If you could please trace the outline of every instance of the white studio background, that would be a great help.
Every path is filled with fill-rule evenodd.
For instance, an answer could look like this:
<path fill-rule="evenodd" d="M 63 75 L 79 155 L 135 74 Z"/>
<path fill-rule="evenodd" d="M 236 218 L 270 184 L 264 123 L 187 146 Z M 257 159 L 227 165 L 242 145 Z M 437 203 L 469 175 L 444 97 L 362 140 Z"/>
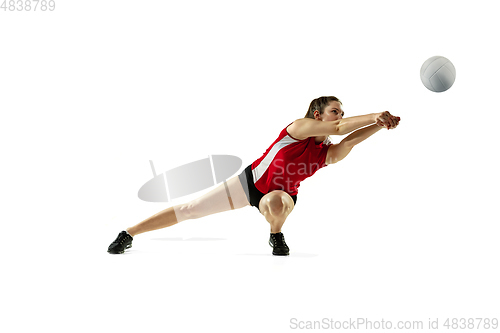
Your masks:
<path fill-rule="evenodd" d="M 428 318 L 492 318 L 499 314 L 498 225 L 498 125 L 500 118 L 497 98 L 499 70 L 497 1 L 411 1 L 58 1 L 54 12 L 0 11 L 0 97 L 2 157 L 1 190 L 3 308 L 2 331 L 23 332 L 44 326 L 55 332 L 101 332 L 115 327 L 124 332 L 186 332 L 216 328 L 221 331 L 292 331 L 291 318 L 306 322 L 328 318 L 347 320 L 360 317 L 374 320 L 421 320 L 427 325 Z M 355 148 L 345 160 L 321 170 L 301 184 L 296 208 L 282 228 L 292 252 L 288 258 L 274 258 L 267 243 L 269 226 L 254 207 L 215 215 L 138 236 L 130 255 L 112 256 L 104 251 L 118 232 L 168 207 L 196 198 L 210 189 L 170 203 L 146 203 L 137 198 L 138 188 L 152 176 L 149 160 L 153 160 L 157 173 L 215 154 L 236 155 L 244 161 L 241 170 L 261 156 L 286 125 L 304 116 L 312 99 L 332 95 L 340 97 L 347 117 L 388 110 L 402 119 L 396 130 L 382 130 Z M 419 80 L 421 63 L 435 54 L 449 58 L 457 69 L 454 86 L 443 94 L 428 91 Z M 214 242 L 178 241 L 197 237 Z"/>

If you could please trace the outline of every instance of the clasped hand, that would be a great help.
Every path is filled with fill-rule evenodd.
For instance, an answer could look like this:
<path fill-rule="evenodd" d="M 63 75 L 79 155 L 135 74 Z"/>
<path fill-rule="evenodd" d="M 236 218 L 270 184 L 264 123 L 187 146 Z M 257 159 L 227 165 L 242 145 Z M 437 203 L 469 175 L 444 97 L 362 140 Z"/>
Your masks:
<path fill-rule="evenodd" d="M 398 117 L 391 115 L 388 111 L 384 111 L 377 116 L 376 121 L 376 125 L 380 126 L 381 127 L 385 127 L 388 129 L 393 129 L 397 127 L 399 123 L 400 119 L 400 117 Z"/>

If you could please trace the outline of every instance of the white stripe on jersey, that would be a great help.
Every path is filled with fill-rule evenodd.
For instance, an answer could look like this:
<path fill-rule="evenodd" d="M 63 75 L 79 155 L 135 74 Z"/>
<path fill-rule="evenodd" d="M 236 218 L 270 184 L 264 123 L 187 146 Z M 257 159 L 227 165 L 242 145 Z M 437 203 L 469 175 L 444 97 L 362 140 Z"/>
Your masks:
<path fill-rule="evenodd" d="M 259 165 L 252 170 L 253 174 L 254 182 L 255 184 L 260 179 L 267 170 L 269 166 L 272 162 L 279 151 L 283 148 L 291 144 L 299 141 L 292 138 L 288 135 L 286 135 L 279 141 L 275 144 L 264 158 Z"/>

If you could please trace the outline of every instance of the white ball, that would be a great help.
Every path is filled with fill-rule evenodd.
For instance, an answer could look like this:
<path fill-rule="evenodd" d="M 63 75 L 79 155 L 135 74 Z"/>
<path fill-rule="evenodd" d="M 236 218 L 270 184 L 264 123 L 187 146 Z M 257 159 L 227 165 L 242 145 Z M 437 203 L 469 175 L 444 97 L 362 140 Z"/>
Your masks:
<path fill-rule="evenodd" d="M 442 92 L 448 90 L 453 84 L 455 80 L 456 75 L 456 71 L 454 65 L 446 58 L 442 56 L 433 56 L 425 61 L 421 68 L 420 73 L 421 80 L 425 87 L 434 92 Z"/>

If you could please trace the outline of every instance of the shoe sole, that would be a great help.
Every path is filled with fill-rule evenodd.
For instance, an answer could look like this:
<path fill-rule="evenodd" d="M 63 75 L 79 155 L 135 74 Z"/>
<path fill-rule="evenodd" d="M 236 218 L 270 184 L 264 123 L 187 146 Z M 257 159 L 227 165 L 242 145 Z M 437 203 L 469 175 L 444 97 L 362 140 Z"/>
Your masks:
<path fill-rule="evenodd" d="M 107 252 L 111 254 L 123 254 L 124 252 L 124 250 L 117 252 L 112 252 L 108 250 Z M 127 245 L 125 249 L 125 250 L 130 248 L 132 247 L 131 243 L 130 245 Z"/>
<path fill-rule="evenodd" d="M 290 254 L 288 253 L 275 253 L 273 250 L 272 254 L 275 255 L 282 256 L 286 256 Z M 274 248 L 271 242 L 272 241 L 269 241 L 269 245 Z"/>

